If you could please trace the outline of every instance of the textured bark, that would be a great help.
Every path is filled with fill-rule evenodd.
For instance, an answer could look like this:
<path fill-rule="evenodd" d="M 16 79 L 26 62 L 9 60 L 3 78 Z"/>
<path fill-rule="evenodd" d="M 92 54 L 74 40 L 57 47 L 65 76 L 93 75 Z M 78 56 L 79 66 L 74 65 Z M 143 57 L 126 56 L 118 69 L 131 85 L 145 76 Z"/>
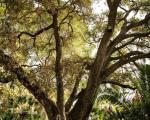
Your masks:
<path fill-rule="evenodd" d="M 65 112 L 64 97 L 64 87 L 62 79 L 62 67 L 61 63 L 62 53 L 62 49 L 61 40 L 59 34 L 58 22 L 57 17 L 57 11 L 53 16 L 53 25 L 54 33 L 56 48 L 56 54 L 55 69 L 56 76 L 57 86 L 57 106 L 59 111 L 60 117 L 61 115 L 61 120 L 65 120 L 66 119 L 65 116 Z"/>

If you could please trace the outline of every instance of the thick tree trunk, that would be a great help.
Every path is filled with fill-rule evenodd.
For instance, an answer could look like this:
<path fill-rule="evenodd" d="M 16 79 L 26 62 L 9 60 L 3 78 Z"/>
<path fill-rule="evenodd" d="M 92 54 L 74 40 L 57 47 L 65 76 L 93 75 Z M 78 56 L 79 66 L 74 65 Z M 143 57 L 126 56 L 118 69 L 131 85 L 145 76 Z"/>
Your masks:
<path fill-rule="evenodd" d="M 93 97 L 94 99 L 93 94 L 88 94 L 84 91 L 86 90 L 82 90 L 78 98 L 78 100 L 76 104 L 75 105 L 75 106 L 71 111 L 69 115 L 69 119 L 72 120 L 88 120 L 90 113 L 92 110 L 93 105 L 95 100 L 94 101 Z M 95 92 L 95 96 L 96 94 L 96 89 L 91 90 Z"/>
<path fill-rule="evenodd" d="M 101 81 L 102 81 L 104 76 L 102 75 L 101 74 L 103 70 L 103 66 L 105 62 L 105 58 L 108 44 L 108 42 L 112 34 L 112 31 L 106 31 L 102 40 L 101 43 L 100 47 L 99 47 L 97 55 L 92 68 L 90 76 L 88 81 L 87 86 L 84 92 L 80 92 L 82 93 L 79 97 L 77 102 L 74 107 L 71 111 L 69 115 L 69 116 L 71 119 L 72 120 L 84 120 L 88 119 L 90 113 L 92 109 L 95 99 L 97 95 L 97 90 Z"/>
<path fill-rule="evenodd" d="M 87 120 L 91 111 L 97 95 L 97 90 L 100 84 L 105 76 L 102 74 L 104 69 L 104 66 L 106 62 L 107 51 L 110 41 L 111 38 L 115 27 L 115 23 L 117 14 L 117 10 L 118 6 L 121 1 L 121 0 L 112 1 L 108 0 L 107 1 L 107 3 L 110 11 L 108 17 L 108 22 L 107 27 L 105 31 L 99 46 L 96 58 L 93 64 L 92 68 L 87 85 L 87 86 L 84 92 L 80 92 L 82 93 L 81 96 L 79 96 L 78 100 L 74 107 L 71 111 L 69 115 L 69 116 L 71 119 L 72 120 Z"/>

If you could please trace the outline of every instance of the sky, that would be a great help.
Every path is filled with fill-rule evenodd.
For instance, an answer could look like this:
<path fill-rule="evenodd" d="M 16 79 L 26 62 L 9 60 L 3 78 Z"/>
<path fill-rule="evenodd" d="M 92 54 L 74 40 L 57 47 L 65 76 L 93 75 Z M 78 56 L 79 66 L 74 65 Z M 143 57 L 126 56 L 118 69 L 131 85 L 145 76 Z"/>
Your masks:
<path fill-rule="evenodd" d="M 98 14 L 99 14 L 107 10 L 108 8 L 106 4 L 106 0 L 97 0 L 93 3 L 92 7 L 93 11 L 93 13 Z"/>

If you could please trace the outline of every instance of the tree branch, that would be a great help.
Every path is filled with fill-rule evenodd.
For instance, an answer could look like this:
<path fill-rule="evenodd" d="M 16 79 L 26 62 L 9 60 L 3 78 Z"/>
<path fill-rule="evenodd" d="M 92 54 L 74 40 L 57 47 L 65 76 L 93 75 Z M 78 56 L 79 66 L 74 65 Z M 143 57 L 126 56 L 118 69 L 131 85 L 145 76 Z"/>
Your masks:
<path fill-rule="evenodd" d="M 126 54 L 126 56 L 121 58 L 118 62 L 115 63 L 105 70 L 105 72 L 104 72 L 106 76 L 108 76 L 116 70 L 122 66 L 128 63 L 133 62 L 140 59 L 145 58 L 150 58 L 150 53 L 143 54 L 145 53 L 142 54 L 140 53 L 136 55 L 131 57 L 131 55 L 129 52 L 127 56 Z"/>
<path fill-rule="evenodd" d="M 136 22 L 132 22 L 130 25 L 126 26 L 127 31 L 133 28 L 146 24 L 150 19 L 150 14 L 147 14 L 144 19 L 140 21 L 135 23 Z"/>
<path fill-rule="evenodd" d="M 124 36 L 124 40 L 125 39 L 132 37 L 140 38 L 143 37 L 148 37 L 150 34 L 150 30 L 149 32 L 139 33 L 140 32 L 136 33 L 127 34 Z"/>
<path fill-rule="evenodd" d="M 24 31 L 20 33 L 17 37 L 20 39 L 21 36 L 25 34 L 26 35 L 30 36 L 31 37 L 35 37 L 40 34 L 52 28 L 53 28 L 53 24 L 50 24 L 50 25 L 39 30 L 34 33 L 35 34 L 29 33 Z"/>
<path fill-rule="evenodd" d="M 48 26 L 36 31 L 34 34 L 24 31 L 19 33 L 19 35 L 17 36 L 20 41 L 21 36 L 24 35 L 31 36 L 29 37 L 33 38 L 34 42 L 33 45 L 35 45 L 35 41 L 36 37 L 37 36 L 46 31 L 52 28 L 53 28 L 53 23 L 49 25 Z"/>
<path fill-rule="evenodd" d="M 53 16 L 53 27 L 55 40 L 56 50 L 56 54 L 55 69 L 56 78 L 57 88 L 57 104 L 59 111 L 62 120 L 65 120 L 65 114 L 64 99 L 64 87 L 62 79 L 62 68 L 61 61 L 62 53 L 62 49 L 61 40 L 59 34 L 58 22 L 57 17 L 58 17 L 57 15 L 57 11 Z"/>
<path fill-rule="evenodd" d="M 120 19 L 118 23 L 121 23 L 119 22 L 124 21 L 123 27 L 124 27 L 128 24 L 126 23 L 130 23 L 127 21 L 127 18 L 132 11 L 137 11 L 141 8 L 139 7 L 142 7 L 142 5 L 139 5 L 135 7 L 130 8 L 132 9 L 127 10 L 121 6 L 119 6 L 119 7 L 126 12 L 124 13 L 125 15 Z"/>
<path fill-rule="evenodd" d="M 125 85 L 114 81 L 112 80 L 105 80 L 104 82 L 103 80 L 101 84 L 108 84 L 106 83 L 113 84 L 119 86 L 123 88 L 127 88 L 133 90 L 137 89 L 136 88 L 129 85 Z"/>
<path fill-rule="evenodd" d="M 111 55 L 112 51 L 114 51 L 116 45 L 122 41 L 122 40 L 133 37 L 139 38 L 144 37 L 146 37 L 150 35 L 150 30 L 149 32 L 141 33 L 136 32 L 138 33 L 125 34 L 131 29 L 142 25 L 143 25 L 147 23 L 150 19 L 150 14 L 147 14 L 144 19 L 138 22 L 133 22 L 129 25 L 127 26 L 125 22 L 122 27 L 120 32 L 116 37 L 109 45 L 108 49 L 109 51 L 108 52 L 108 56 Z"/>
<path fill-rule="evenodd" d="M 148 32 L 143 33 L 139 33 L 125 34 L 119 34 L 110 44 L 108 48 L 107 55 L 107 59 L 109 59 L 110 55 L 117 50 L 122 48 L 133 42 L 135 39 L 144 37 L 148 37 L 150 35 L 150 31 Z M 121 46 L 121 47 L 116 49 L 115 46 L 123 40 L 128 38 L 132 38 L 133 36 L 133 39 L 125 44 Z"/>
<path fill-rule="evenodd" d="M 15 60 L 14 62 L 13 58 L 8 55 L 6 55 L 0 48 L 0 64 L 2 64 L 5 68 L 7 71 L 11 72 L 11 73 L 16 75 L 20 83 L 31 92 L 38 101 L 43 105 L 48 116 L 48 117 L 52 119 L 54 117 L 58 114 L 57 108 L 53 101 L 49 99 L 47 95 L 43 92 L 41 88 L 35 84 L 32 83 L 32 84 L 28 81 L 30 81 L 28 77 L 26 75 L 24 71 L 20 65 L 19 67 L 19 65 Z"/>
<path fill-rule="evenodd" d="M 134 38 L 123 44 L 119 47 L 115 47 L 112 52 L 112 53 L 121 49 L 127 46 L 133 42 L 137 39 L 135 36 Z"/>
<path fill-rule="evenodd" d="M 143 54 L 145 53 L 138 51 L 132 51 L 128 53 L 127 53 L 124 55 L 123 55 L 116 57 L 110 57 L 110 60 L 116 60 L 123 59 L 127 59 L 133 56 Z"/>
<path fill-rule="evenodd" d="M 78 75 L 76 79 L 76 81 L 71 94 L 70 95 L 70 96 L 67 101 L 65 105 L 65 107 L 66 109 L 65 108 L 66 112 L 69 112 L 73 103 L 76 98 L 77 92 L 79 85 L 80 82 L 83 74 L 83 70 L 81 70 Z"/>

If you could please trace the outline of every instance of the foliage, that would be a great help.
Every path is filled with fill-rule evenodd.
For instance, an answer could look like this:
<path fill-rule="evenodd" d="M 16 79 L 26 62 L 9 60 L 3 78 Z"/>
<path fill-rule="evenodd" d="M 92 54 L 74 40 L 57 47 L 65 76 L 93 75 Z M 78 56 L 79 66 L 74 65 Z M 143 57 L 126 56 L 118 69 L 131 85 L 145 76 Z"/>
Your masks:
<path fill-rule="evenodd" d="M 1 85 L 0 90 L 1 90 L 0 97 L 0 119 L 5 120 L 21 120 L 25 119 L 32 120 L 45 120 L 46 118 L 46 116 L 44 116 L 44 110 L 42 115 L 42 113 L 41 106 L 28 92 L 28 91 L 25 90 L 23 86 L 22 86 L 18 83 L 8 83 L 10 84 Z"/>
<path fill-rule="evenodd" d="M 106 93 L 104 94 L 104 92 L 100 92 L 99 98 L 95 100 L 98 101 L 100 97 L 100 102 L 96 102 L 91 115 L 95 117 L 92 118 L 96 117 L 97 120 L 112 120 L 110 119 L 116 120 L 120 119 L 129 120 L 149 120 L 149 109 L 150 105 L 149 100 L 150 99 L 149 94 L 149 77 L 150 79 L 149 73 L 150 67 L 147 63 L 146 65 L 142 65 L 139 73 L 140 79 L 137 78 L 136 85 L 138 84 L 137 89 L 135 92 L 135 94 L 132 94 L 133 98 L 130 98 L 128 101 L 126 95 L 125 97 L 124 99 L 127 99 L 123 101 L 120 101 L 122 96 L 124 96 L 123 94 L 118 96 L 114 94 L 116 93 L 111 94 L 114 90 L 114 88 L 105 88 Z M 118 91 L 117 90 L 116 94 L 118 94 L 120 92 Z M 103 106 L 109 106 L 107 107 L 101 107 Z M 128 95 L 130 94 L 128 93 L 127 93 Z M 103 95 L 101 95 L 102 93 Z M 122 99 L 123 100 L 123 97 Z M 105 102 L 106 101 L 108 102 Z"/>

